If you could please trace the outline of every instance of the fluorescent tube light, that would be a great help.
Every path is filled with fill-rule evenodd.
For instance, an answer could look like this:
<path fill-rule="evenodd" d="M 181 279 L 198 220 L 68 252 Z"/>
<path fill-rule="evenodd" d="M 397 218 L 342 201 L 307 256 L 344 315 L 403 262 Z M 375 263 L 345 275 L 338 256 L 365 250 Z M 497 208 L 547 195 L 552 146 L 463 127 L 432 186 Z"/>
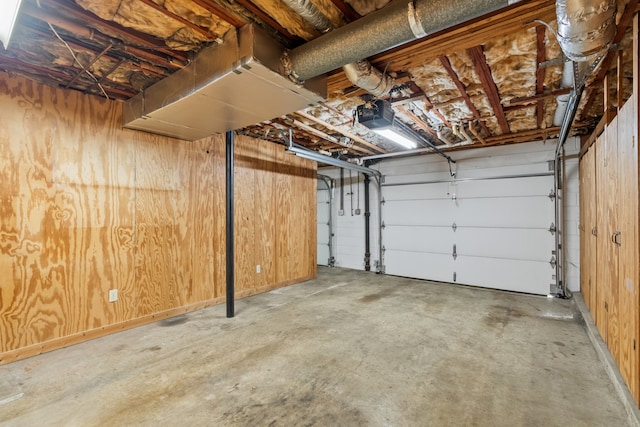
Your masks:
<path fill-rule="evenodd" d="M 417 145 L 416 142 L 404 136 L 391 128 L 387 128 L 385 129 L 370 129 L 372 130 L 381 136 L 390 140 L 408 149 L 416 148 Z"/>
<path fill-rule="evenodd" d="M 21 0 L 3 0 L 3 4 L 0 7 L 1 12 L 0 15 L 0 38 L 5 50 L 7 49 L 14 25 L 17 18 Z"/>

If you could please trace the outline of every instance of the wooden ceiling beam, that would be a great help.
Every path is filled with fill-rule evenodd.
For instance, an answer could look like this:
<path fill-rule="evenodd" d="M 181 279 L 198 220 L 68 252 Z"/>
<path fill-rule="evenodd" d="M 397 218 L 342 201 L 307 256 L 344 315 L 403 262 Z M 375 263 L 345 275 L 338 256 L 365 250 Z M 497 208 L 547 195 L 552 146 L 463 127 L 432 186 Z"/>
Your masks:
<path fill-rule="evenodd" d="M 545 99 L 551 97 L 556 97 L 560 95 L 569 94 L 573 88 L 570 87 L 547 91 L 543 91 L 542 93 L 531 96 L 524 97 L 520 97 L 512 98 L 509 103 L 509 107 L 511 107 L 520 104 L 528 104 L 537 103 L 537 101 Z"/>
<path fill-rule="evenodd" d="M 524 2 L 520 2 L 492 13 L 432 34 L 369 58 L 374 65 L 382 69 L 387 64 L 391 64 L 388 71 L 406 71 L 420 64 L 425 63 L 442 55 L 479 45 L 494 39 L 523 31 L 535 18 L 549 22 L 556 20 L 555 7 L 555 0 L 531 0 Z M 329 93 L 341 92 L 352 85 L 341 70 L 336 70 L 328 75 L 328 85 Z"/>
<path fill-rule="evenodd" d="M 83 64 L 79 64 L 83 68 L 77 71 L 77 72 L 70 81 L 66 84 L 65 89 L 67 89 L 84 73 L 94 64 L 111 49 L 112 45 L 110 44 L 101 51 L 101 52 L 95 55 L 89 63 L 85 65 Z"/>
<path fill-rule="evenodd" d="M 138 0 L 146 5 L 168 17 L 176 21 L 181 23 L 192 30 L 201 34 L 209 39 L 214 40 L 219 39 L 222 35 L 214 34 L 207 29 L 200 26 L 186 19 L 181 16 L 174 13 L 162 6 L 156 3 L 152 0 Z"/>
<path fill-rule="evenodd" d="M 437 132 L 429 126 L 421 119 L 414 113 L 403 105 L 398 105 L 400 106 L 395 107 L 402 113 L 408 116 L 415 124 L 415 126 L 419 128 L 437 138 Z"/>
<path fill-rule="evenodd" d="M 287 39 L 293 42 L 300 43 L 304 43 L 303 39 L 297 36 L 292 34 L 277 21 L 259 7 L 249 0 L 235 0 L 236 2 L 270 26 L 279 33 Z"/>
<path fill-rule="evenodd" d="M 588 87 L 592 88 L 588 98 L 579 115 L 582 120 L 594 104 L 597 91 L 596 88 L 598 88 L 601 84 L 608 72 L 612 61 L 617 55 L 616 51 L 610 50 L 599 66 L 599 70 L 595 77 L 590 83 Z M 627 28 L 632 21 L 634 15 L 639 5 L 639 0 L 630 0 L 627 4 L 622 14 L 617 26 L 616 35 L 614 36 L 613 43 L 617 44 L 621 42 L 623 38 Z M 605 111 L 603 107 L 603 115 Z"/>
<path fill-rule="evenodd" d="M 546 32 L 546 27 L 542 25 L 536 26 L 536 44 L 537 48 L 536 61 L 537 65 L 536 76 L 536 94 L 541 94 L 544 90 L 544 83 L 546 72 L 546 68 L 540 66 L 546 59 L 546 48 L 544 43 Z M 544 100 L 541 99 L 537 101 L 536 110 L 537 119 L 536 117 L 537 128 L 541 128 L 544 120 Z"/>
<path fill-rule="evenodd" d="M 360 144 L 366 147 L 370 148 L 376 152 L 382 154 L 387 152 L 383 149 L 373 144 L 361 137 L 341 128 L 334 126 L 316 117 L 301 110 L 295 113 L 326 128 L 333 131 L 343 135 Z"/>
<path fill-rule="evenodd" d="M 209 0 L 191 0 L 196 4 L 204 9 L 220 18 L 235 27 L 238 28 L 246 24 L 248 22 L 242 19 L 234 14 L 228 10 L 222 7 L 213 1 Z"/>
<path fill-rule="evenodd" d="M 627 27 L 631 24 L 634 13 L 639 4 L 639 0 L 629 0 L 617 26 L 617 30 L 612 43 L 615 44 L 619 44 L 622 40 L 626 31 Z M 617 54 L 615 50 L 610 50 L 605 58 L 600 65 L 598 73 L 592 84 L 596 84 L 604 79 L 608 71 L 612 61 L 616 58 Z"/>
<path fill-rule="evenodd" d="M 283 116 L 282 119 L 284 124 L 289 126 L 292 125 L 302 130 L 334 145 L 335 146 L 352 150 L 368 155 L 374 154 L 372 150 L 353 144 L 350 147 L 340 143 L 338 138 L 334 137 L 316 129 L 300 121 Z"/>
<path fill-rule="evenodd" d="M 496 85 L 491 73 L 489 66 L 486 61 L 483 47 L 479 45 L 468 49 L 467 52 L 471 58 L 476 72 L 480 78 L 483 88 L 491 106 L 495 116 L 501 129 L 502 133 L 510 133 L 510 128 L 504 113 L 499 93 Z"/>
<path fill-rule="evenodd" d="M 487 127 L 480 114 L 470 98 L 463 83 L 462 83 L 457 74 L 453 68 L 448 57 L 443 55 L 439 57 L 441 63 L 446 70 L 452 80 L 462 96 L 467 106 L 484 131 L 487 135 L 491 135 L 491 133 Z"/>
<path fill-rule="evenodd" d="M 73 3 L 63 0 L 39 0 L 39 2 L 65 16 L 70 17 L 90 25 L 104 28 L 110 32 L 115 34 L 122 35 L 125 40 L 144 47 L 151 48 L 172 58 L 172 61 L 178 61 L 182 67 L 189 61 L 186 53 L 170 50 L 164 41 L 133 29 L 124 27 L 112 21 L 107 21 Z"/>
<path fill-rule="evenodd" d="M 345 18 L 345 19 L 350 22 L 358 19 L 362 16 L 356 12 L 350 5 L 346 3 L 342 0 L 331 0 L 332 3 L 338 8 Z"/>
<path fill-rule="evenodd" d="M 119 42 L 104 34 L 70 20 L 53 11 L 46 11 L 40 8 L 33 7 L 28 3 L 21 6 L 21 12 L 32 18 L 31 22 L 24 20 L 22 25 L 26 25 L 33 31 L 38 32 L 47 38 L 51 37 L 50 29 L 46 27 L 46 32 L 35 25 L 35 21 L 39 21 L 46 24 L 50 24 L 71 34 L 75 37 L 93 41 L 103 45 L 114 44 L 114 51 L 123 51 L 133 56 L 138 60 L 142 62 L 148 62 L 152 68 L 163 67 L 170 69 L 178 69 L 182 67 L 180 63 L 170 60 L 164 55 L 131 46 L 121 46 Z M 168 74 L 165 72 L 161 72 L 162 77 Z"/>

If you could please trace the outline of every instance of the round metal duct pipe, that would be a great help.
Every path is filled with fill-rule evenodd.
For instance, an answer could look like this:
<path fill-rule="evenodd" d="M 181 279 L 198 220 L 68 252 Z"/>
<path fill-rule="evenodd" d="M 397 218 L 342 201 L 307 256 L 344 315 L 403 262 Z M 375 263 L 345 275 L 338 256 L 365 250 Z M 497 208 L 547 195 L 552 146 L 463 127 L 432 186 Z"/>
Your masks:
<path fill-rule="evenodd" d="M 301 81 L 320 75 L 348 64 L 369 57 L 410 41 L 464 22 L 508 5 L 508 0 L 420 0 L 412 1 L 401 0 L 392 2 L 383 8 L 347 25 L 330 32 L 286 53 L 283 59 L 283 72 L 295 80 Z"/>
<path fill-rule="evenodd" d="M 576 62 L 589 61 L 603 53 L 608 49 L 616 33 L 615 17 L 616 11 L 616 0 L 602 0 L 595 2 L 591 0 L 556 0 L 556 10 L 558 26 L 557 34 L 560 45 L 566 57 Z"/>

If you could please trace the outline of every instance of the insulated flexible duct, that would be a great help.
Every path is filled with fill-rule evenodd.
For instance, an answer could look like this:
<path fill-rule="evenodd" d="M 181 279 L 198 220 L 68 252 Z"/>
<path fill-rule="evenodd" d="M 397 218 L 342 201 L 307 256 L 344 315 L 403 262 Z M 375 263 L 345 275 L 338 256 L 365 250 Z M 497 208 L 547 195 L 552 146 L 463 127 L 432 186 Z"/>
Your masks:
<path fill-rule="evenodd" d="M 348 64 L 374 55 L 410 41 L 464 22 L 508 5 L 508 0 L 420 0 L 412 1 L 401 0 L 393 2 L 381 9 L 351 23 L 328 33 L 286 53 L 282 60 L 285 74 L 296 80 L 302 81 L 328 72 Z"/>
<path fill-rule="evenodd" d="M 556 0 L 556 10 L 558 26 L 557 34 L 560 45 L 564 54 L 570 59 L 577 62 L 590 61 L 605 52 L 609 47 L 616 33 L 615 17 L 616 11 L 616 0 L 600 0 L 596 2 L 589 0 Z"/>

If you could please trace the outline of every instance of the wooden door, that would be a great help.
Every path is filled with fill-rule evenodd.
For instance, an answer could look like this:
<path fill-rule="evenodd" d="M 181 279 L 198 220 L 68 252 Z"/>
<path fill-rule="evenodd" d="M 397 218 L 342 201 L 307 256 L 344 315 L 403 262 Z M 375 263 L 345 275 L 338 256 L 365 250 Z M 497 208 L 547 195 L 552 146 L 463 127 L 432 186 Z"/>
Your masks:
<path fill-rule="evenodd" d="M 596 209 L 597 205 L 596 178 L 596 173 L 595 169 L 596 165 L 596 148 L 592 147 L 585 154 L 580 162 L 580 208 L 581 262 L 580 266 L 581 270 L 581 290 L 585 303 L 589 309 L 595 322 L 597 309 L 596 286 L 597 263 L 596 254 Z"/>
<path fill-rule="evenodd" d="M 606 240 L 607 249 L 605 255 L 606 259 L 605 270 L 608 294 L 606 300 L 607 324 L 607 344 L 614 359 L 619 365 L 619 245 L 615 242 L 619 241 L 619 227 L 620 199 L 619 193 L 621 177 L 620 178 L 617 126 L 619 120 L 616 116 L 606 129 L 606 157 L 604 161 L 606 172 L 606 216 L 607 228 L 602 240 Z"/>
<path fill-rule="evenodd" d="M 636 347 L 638 339 L 638 314 L 639 310 L 638 275 L 638 153 L 635 122 L 635 109 L 634 102 L 627 102 L 620 111 L 618 117 L 619 201 L 618 230 L 620 234 L 617 242 L 619 255 L 618 306 L 619 328 L 619 351 L 618 366 L 634 397 L 638 401 L 638 359 Z"/>
<path fill-rule="evenodd" d="M 596 150 L 591 149 L 588 154 L 589 158 L 588 163 L 589 167 L 588 172 L 588 186 L 591 201 L 587 207 L 587 219 L 588 227 L 587 236 L 589 240 L 587 258 L 588 256 L 589 274 L 590 301 L 593 307 L 596 305 L 597 295 L 597 241 L 597 201 L 598 197 L 597 190 L 596 173 L 597 157 Z"/>
<path fill-rule="evenodd" d="M 590 201 L 590 196 L 587 189 L 587 160 L 586 155 L 580 160 L 579 169 L 579 186 L 580 198 L 579 202 L 580 216 L 579 235 L 580 233 L 580 290 L 587 308 L 591 311 L 590 296 L 590 291 L 588 279 L 588 261 L 586 255 L 588 251 L 587 247 L 588 243 L 586 231 L 588 229 L 587 222 L 587 206 Z"/>
<path fill-rule="evenodd" d="M 607 215 L 607 196 L 608 190 L 606 186 L 607 181 L 606 176 L 606 169 L 604 166 L 604 160 L 606 156 L 605 132 L 597 138 L 594 148 L 597 160 L 596 169 L 596 178 L 598 198 L 596 200 L 596 226 L 595 230 L 596 238 L 596 263 L 601 267 L 597 269 L 596 282 L 596 303 L 593 310 L 595 313 L 595 321 L 597 328 L 606 343 L 607 337 L 607 327 L 606 302 L 608 294 L 608 271 L 607 264 L 608 260 L 606 255 L 609 250 L 606 237 L 607 231 L 607 225 L 606 221 Z"/>

